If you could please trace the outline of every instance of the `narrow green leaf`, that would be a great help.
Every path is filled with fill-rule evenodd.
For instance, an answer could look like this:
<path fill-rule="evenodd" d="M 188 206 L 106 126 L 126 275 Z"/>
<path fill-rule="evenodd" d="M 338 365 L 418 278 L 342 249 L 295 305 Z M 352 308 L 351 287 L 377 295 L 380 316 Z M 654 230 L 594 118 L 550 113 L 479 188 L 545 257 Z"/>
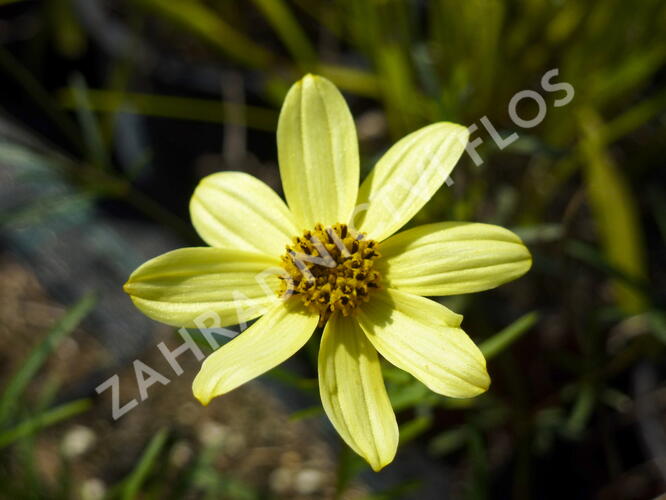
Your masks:
<path fill-rule="evenodd" d="M 432 423 L 432 415 L 421 415 L 401 425 L 399 429 L 399 442 L 401 446 L 415 439 L 429 429 Z"/>
<path fill-rule="evenodd" d="M 431 393 L 427 387 L 415 379 L 411 378 L 407 384 L 401 384 L 389 383 L 389 395 L 392 406 L 396 412 L 407 408 L 412 407 L 426 399 Z"/>
<path fill-rule="evenodd" d="M 265 67 L 272 58 L 272 54 L 226 22 L 211 8 L 195 0 L 183 0 L 176 2 L 169 0 L 134 0 L 139 4 L 148 8 L 165 18 L 198 36 L 215 48 L 235 59 L 252 67 L 259 68 Z"/>
<path fill-rule="evenodd" d="M 640 51 L 630 54 L 623 60 L 611 65 L 603 71 L 599 71 L 592 74 L 590 80 L 590 95 L 594 103 L 598 106 L 603 106 L 620 96 L 625 95 L 646 85 L 651 75 L 655 73 L 663 64 L 666 59 L 666 47 L 662 44 L 655 44 L 652 46 L 646 45 Z"/>
<path fill-rule="evenodd" d="M 467 450 L 468 460 L 471 465 L 471 477 L 467 484 L 466 498 L 476 500 L 484 500 L 489 497 L 488 480 L 488 455 L 483 436 L 479 430 L 471 426 L 468 433 Z"/>
<path fill-rule="evenodd" d="M 68 403 L 64 404 L 43 413 L 30 418 L 24 421 L 15 427 L 0 433 L 0 449 L 10 445 L 20 439 L 31 435 L 45 428 L 70 418 L 84 412 L 93 406 L 90 399 L 81 399 Z"/>
<path fill-rule="evenodd" d="M 512 228 L 513 232 L 519 236 L 526 245 L 556 241 L 561 240 L 564 234 L 564 229 L 563 225 L 558 223 L 552 224 L 545 223 L 527 226 Z"/>
<path fill-rule="evenodd" d="M 637 206 L 628 184 L 604 147 L 601 120 L 592 109 L 584 109 L 579 116 L 579 125 L 583 134 L 581 145 L 584 162 L 585 181 L 588 197 L 599 232 L 600 242 L 610 264 L 629 276 L 639 280 L 647 276 L 645 260 L 645 252 Z M 614 281 L 616 300 L 621 309 L 627 314 L 636 314 L 646 310 L 646 297 L 637 290 L 619 281 Z"/>
<path fill-rule="evenodd" d="M 431 454 L 438 456 L 443 456 L 458 450 L 464 446 L 468 439 L 468 434 L 469 430 L 467 426 L 461 426 L 461 427 L 442 432 L 435 437 L 430 441 L 428 449 Z"/>
<path fill-rule="evenodd" d="M 152 438 L 134 469 L 131 473 L 125 480 L 125 485 L 123 489 L 122 496 L 122 500 L 131 500 L 136 499 L 141 487 L 148 475 L 154 467 L 156 462 L 169 434 L 166 429 L 161 429 Z"/>
<path fill-rule="evenodd" d="M 51 9 L 49 13 L 51 17 L 50 21 L 56 27 L 53 31 L 54 40 L 58 50 L 64 56 L 72 59 L 81 56 L 86 47 L 86 36 L 80 24 L 76 15 L 74 3 L 69 0 L 52 0 L 46 4 Z"/>
<path fill-rule="evenodd" d="M 663 90 L 648 98 L 636 104 L 606 124 L 603 131 L 603 139 L 606 144 L 610 144 L 620 139 L 644 125 L 650 120 L 666 110 L 666 90 Z"/>
<path fill-rule="evenodd" d="M 306 70 L 308 65 L 316 61 L 317 55 L 315 51 L 302 28 L 287 5 L 283 0 L 254 0 L 254 2 L 263 13 L 275 30 L 295 60 Z"/>
<path fill-rule="evenodd" d="M 479 346 L 486 359 L 491 359 L 500 353 L 533 327 L 532 326 L 539 320 L 539 314 L 536 310 L 524 315 L 502 330 L 490 338 L 485 341 Z"/>
<path fill-rule="evenodd" d="M 650 328 L 650 333 L 660 341 L 666 345 L 666 314 L 662 311 L 652 311 L 648 316 L 648 321 Z"/>
<path fill-rule="evenodd" d="M 120 109 L 124 112 L 160 117 L 218 123 L 230 123 L 260 130 L 275 131 L 277 123 L 278 113 L 271 109 L 254 106 L 247 106 L 236 103 L 206 99 L 114 91 L 102 89 L 89 89 L 88 94 L 88 106 L 94 111 L 115 113 Z M 58 94 L 58 99 L 62 106 L 69 109 L 76 109 L 76 99 L 72 89 L 62 89 Z M 240 122 L 237 117 L 243 117 Z"/>
<path fill-rule="evenodd" d="M 585 428 L 588 421 L 591 417 L 597 400 L 597 389 L 594 383 L 590 381 L 584 381 L 580 386 L 578 392 L 577 397 L 568 420 L 563 430 L 569 437 L 579 437 Z"/>
<path fill-rule="evenodd" d="M 64 214 L 80 213 L 89 210 L 95 199 L 89 194 L 84 193 L 76 192 L 72 194 L 50 196 L 42 198 L 38 198 L 25 206 L 0 214 L 0 227 L 25 227 L 29 225 L 42 223 L 46 220 L 51 220 L 55 217 L 60 217 Z"/>
<path fill-rule="evenodd" d="M 343 444 L 339 452 L 336 476 L 336 489 L 334 497 L 336 500 L 341 498 L 346 490 L 358 475 L 361 471 L 369 469 L 368 465 L 361 457 L 351 450 L 347 445 Z"/>
<path fill-rule="evenodd" d="M 413 72 L 409 64 L 409 60 L 403 48 L 394 44 L 382 44 L 378 49 L 376 62 L 380 78 L 380 83 L 390 129 L 394 137 L 401 137 L 417 128 L 419 121 L 419 116 L 423 110 L 421 105 L 422 97 L 415 87 L 413 80 Z"/>
<path fill-rule="evenodd" d="M 70 334 L 93 308 L 96 302 L 95 296 L 89 294 L 85 296 L 70 309 L 56 324 L 49 332 L 46 337 L 32 352 L 16 374 L 12 377 L 0 399 L 0 423 L 6 421 L 10 416 L 23 391 L 53 350 L 63 338 Z"/>
<path fill-rule="evenodd" d="M 45 89 L 36 77 L 8 50 L 2 45 L 0 45 L 0 71 L 13 80 L 18 83 L 28 96 L 40 107 L 44 114 L 58 127 L 71 143 L 78 149 L 82 149 L 83 146 L 79 136 L 79 131 L 66 113 L 59 109 L 49 92 Z"/>
<path fill-rule="evenodd" d="M 379 79 L 373 74 L 363 70 L 349 67 L 331 64 L 320 63 L 317 68 L 317 72 L 321 75 L 329 79 L 343 90 L 367 97 L 378 97 L 380 90 L 380 86 Z"/>
<path fill-rule="evenodd" d="M 608 257 L 604 255 L 594 246 L 578 240 L 572 239 L 566 243 L 564 249 L 566 254 L 578 259 L 603 272 L 620 284 L 646 295 L 650 293 L 649 284 L 643 279 L 630 274 L 609 262 Z"/>
<path fill-rule="evenodd" d="M 80 74 L 76 74 L 70 82 L 70 89 L 74 99 L 75 107 L 86 146 L 88 158 L 91 164 L 100 169 L 107 169 L 109 166 L 109 159 L 104 147 L 103 141 L 98 122 L 96 116 L 91 112 L 92 108 L 90 104 L 88 88 L 86 82 Z"/>

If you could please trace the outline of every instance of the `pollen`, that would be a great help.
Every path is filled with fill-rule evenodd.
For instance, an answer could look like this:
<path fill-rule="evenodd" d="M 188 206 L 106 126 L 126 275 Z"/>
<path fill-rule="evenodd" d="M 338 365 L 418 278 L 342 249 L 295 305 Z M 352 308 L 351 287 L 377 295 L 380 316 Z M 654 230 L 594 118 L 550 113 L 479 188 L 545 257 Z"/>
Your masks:
<path fill-rule="evenodd" d="M 323 326 L 332 313 L 338 311 L 348 317 L 360 304 L 369 300 L 369 296 L 373 290 L 379 288 L 380 274 L 373 266 L 376 259 L 380 257 L 378 242 L 367 238 L 364 233 L 352 232 L 347 225 L 338 223 L 330 227 L 317 224 L 313 230 L 305 231 L 303 235 L 294 238 L 292 244 L 286 247 L 286 252 L 282 259 L 282 264 L 286 272 L 281 276 L 282 284 L 278 294 L 284 298 L 299 298 L 311 312 L 319 314 L 319 327 Z"/>

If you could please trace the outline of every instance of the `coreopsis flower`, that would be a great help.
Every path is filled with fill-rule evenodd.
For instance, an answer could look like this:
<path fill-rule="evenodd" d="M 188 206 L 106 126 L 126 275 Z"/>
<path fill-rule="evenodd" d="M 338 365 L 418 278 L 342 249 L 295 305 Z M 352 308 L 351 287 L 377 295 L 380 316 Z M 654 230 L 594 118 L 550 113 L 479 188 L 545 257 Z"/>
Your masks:
<path fill-rule="evenodd" d="M 437 394 L 458 398 L 470 398 L 486 391 L 490 383 L 484 356 L 461 327 L 462 317 L 429 297 L 468 293 L 489 289 L 519 277 L 531 267 L 531 256 L 517 235 L 501 227 L 480 223 L 440 222 L 397 232 L 417 213 L 446 180 L 465 149 L 468 133 L 465 127 L 450 123 L 436 123 L 411 133 L 388 150 L 359 188 L 359 156 L 355 124 L 343 97 L 330 81 L 310 74 L 290 88 L 280 114 L 277 133 L 279 167 L 286 203 L 262 181 L 242 172 L 220 172 L 202 179 L 189 204 L 193 226 L 210 247 L 177 249 L 146 262 L 132 274 L 125 288 L 138 308 L 151 318 L 173 325 L 193 327 L 195 318 L 211 310 L 220 317 L 220 326 L 237 324 L 261 317 L 238 336 L 209 355 L 193 383 L 194 396 L 204 404 L 271 369 L 297 352 L 319 327 L 323 328 L 318 358 L 319 389 L 325 412 L 344 441 L 377 471 L 394 459 L 398 443 L 398 425 L 384 385 L 378 353 L 393 365 L 408 372 Z"/>

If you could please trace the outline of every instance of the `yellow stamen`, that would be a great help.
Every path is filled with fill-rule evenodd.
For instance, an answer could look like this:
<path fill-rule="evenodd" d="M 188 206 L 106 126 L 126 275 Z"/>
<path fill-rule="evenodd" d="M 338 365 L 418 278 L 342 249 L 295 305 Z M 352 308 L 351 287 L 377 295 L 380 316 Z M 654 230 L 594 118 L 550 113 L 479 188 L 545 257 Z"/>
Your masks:
<path fill-rule="evenodd" d="M 352 233 L 346 224 L 339 223 L 327 228 L 318 223 L 313 230 L 304 232 L 303 236 L 295 237 L 282 258 L 283 266 L 286 272 L 281 278 L 283 280 L 279 295 L 286 298 L 293 296 L 299 297 L 308 308 L 320 316 L 319 326 L 323 326 L 333 312 L 339 311 L 346 317 L 361 303 L 368 301 L 370 292 L 379 287 L 380 273 L 373 268 L 374 262 L 380 255 L 377 241 L 366 238 L 364 233 Z"/>

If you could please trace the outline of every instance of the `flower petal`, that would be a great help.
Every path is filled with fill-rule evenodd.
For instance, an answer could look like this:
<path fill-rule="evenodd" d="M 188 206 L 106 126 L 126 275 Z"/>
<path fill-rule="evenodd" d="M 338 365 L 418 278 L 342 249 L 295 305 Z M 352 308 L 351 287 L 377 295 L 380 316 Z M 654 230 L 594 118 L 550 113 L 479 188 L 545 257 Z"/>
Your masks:
<path fill-rule="evenodd" d="M 490 380 L 487 372 L 485 359 L 479 349 L 463 330 L 457 326 L 450 311 L 443 306 L 431 300 L 388 289 L 375 293 L 368 304 L 364 305 L 358 316 L 358 321 L 368 338 L 383 357 L 396 366 L 410 373 L 434 392 L 450 397 L 463 398 L 473 397 L 487 390 Z"/>
<path fill-rule="evenodd" d="M 436 296 L 469 293 L 490 289 L 517 278 L 524 274 L 530 269 L 532 261 L 530 253 L 517 235 L 499 226 L 477 223 L 446 222 L 425 225 L 404 231 L 383 242 L 381 247 L 382 259 L 379 267 L 388 287 L 419 295 Z"/>
<path fill-rule="evenodd" d="M 293 355 L 306 343 L 317 326 L 318 316 L 307 313 L 300 302 L 287 300 L 274 304 L 268 312 L 246 330 L 211 354 L 204 362 L 193 383 L 193 395 L 205 406 L 214 398 L 230 391 L 273 368 Z"/>
<path fill-rule="evenodd" d="M 255 177 L 242 172 L 221 172 L 204 177 L 196 189 L 190 203 L 190 213 L 194 227 L 205 242 L 214 247 L 265 253 L 276 259 L 285 252 L 285 247 L 298 232 L 292 221 L 292 217 L 286 205 L 270 187 Z"/>
<path fill-rule="evenodd" d="M 465 127 L 447 122 L 440 122 L 422 128 L 406 136 L 390 148 L 378 162 L 360 188 L 356 211 L 358 215 L 353 222 L 359 231 L 367 233 L 370 238 L 382 241 L 406 224 L 430 199 L 448 177 L 465 149 L 469 134 Z"/>
<path fill-rule="evenodd" d="M 279 164 L 283 187 L 288 204 L 301 230 L 311 229 L 319 222 L 325 225 L 348 221 L 354 208 L 359 185 L 359 165 L 358 144 L 354 122 L 345 100 L 335 86 L 325 78 L 307 74 L 303 79 L 292 86 L 286 97 L 280 114 L 277 133 Z"/>
<path fill-rule="evenodd" d="M 124 288 L 138 308 L 150 318 L 175 326 L 196 327 L 195 321 L 199 316 L 214 313 L 220 317 L 220 327 L 241 323 L 263 314 L 266 307 L 280 300 L 276 293 L 280 283 L 277 278 L 278 268 L 273 268 L 273 260 L 261 254 L 206 247 L 178 249 L 156 257 L 143 264 L 132 273 Z"/>
<path fill-rule="evenodd" d="M 380 364 L 376 351 L 366 337 L 355 319 L 336 314 L 328 322 L 323 333 L 319 354 L 319 386 L 323 406 L 334 427 L 347 444 L 357 453 L 366 459 L 376 472 L 392 461 L 397 450 L 399 433 L 396 419 L 384 385 Z"/>

